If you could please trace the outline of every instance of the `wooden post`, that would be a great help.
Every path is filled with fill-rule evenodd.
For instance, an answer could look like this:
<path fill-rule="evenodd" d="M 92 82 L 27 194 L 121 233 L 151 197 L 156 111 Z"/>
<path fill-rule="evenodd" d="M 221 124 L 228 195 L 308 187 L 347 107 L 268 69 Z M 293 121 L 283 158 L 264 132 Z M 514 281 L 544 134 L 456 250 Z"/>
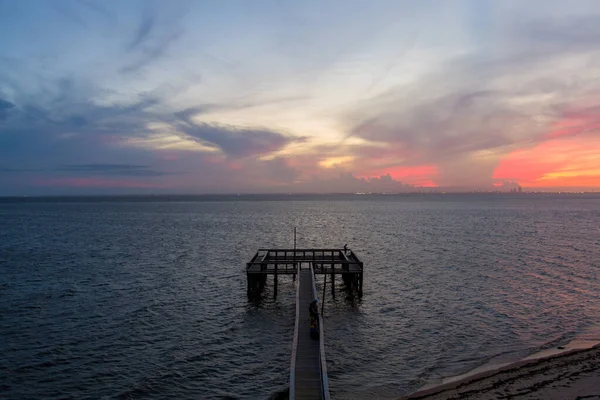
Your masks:
<path fill-rule="evenodd" d="M 362 298 L 363 292 L 363 273 L 361 272 L 359 276 L 359 285 L 358 294 L 359 298 Z"/>
<path fill-rule="evenodd" d="M 331 285 L 332 297 L 335 298 L 335 274 L 333 269 L 332 268 L 331 279 Z"/>

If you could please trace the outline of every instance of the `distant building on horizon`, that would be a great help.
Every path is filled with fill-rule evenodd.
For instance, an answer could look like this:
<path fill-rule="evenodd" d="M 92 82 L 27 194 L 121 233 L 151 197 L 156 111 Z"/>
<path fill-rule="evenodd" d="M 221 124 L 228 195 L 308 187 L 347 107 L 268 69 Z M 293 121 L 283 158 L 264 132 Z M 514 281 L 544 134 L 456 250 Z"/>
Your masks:
<path fill-rule="evenodd" d="M 516 188 L 513 188 L 509 190 L 509 193 L 522 193 L 523 191 L 521 186 L 520 185 Z"/>

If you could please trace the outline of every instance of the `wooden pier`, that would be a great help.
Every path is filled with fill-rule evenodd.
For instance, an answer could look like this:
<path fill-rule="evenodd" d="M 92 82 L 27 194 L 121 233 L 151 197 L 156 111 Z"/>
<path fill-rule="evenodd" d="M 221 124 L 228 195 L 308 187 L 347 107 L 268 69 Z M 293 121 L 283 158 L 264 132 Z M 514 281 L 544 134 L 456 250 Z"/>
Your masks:
<path fill-rule="evenodd" d="M 318 293 L 316 287 L 316 275 L 323 275 L 324 291 L 327 286 L 327 276 L 330 275 L 332 296 L 335 296 L 335 276 L 340 275 L 350 293 L 357 293 L 361 298 L 363 287 L 363 264 L 351 249 L 259 249 L 246 266 L 249 298 L 259 297 L 266 283 L 268 275 L 273 275 L 273 296 L 277 297 L 278 275 L 292 275 L 294 280 L 299 277 L 296 288 L 296 317 L 291 359 L 289 400 L 310 400 L 314 399 L 329 400 L 329 390 L 325 355 L 324 330 L 322 312 L 319 313 L 319 339 L 311 339 L 308 307 L 312 300 L 318 300 Z"/>
<path fill-rule="evenodd" d="M 325 275 L 324 282 L 330 276 L 332 295 L 335 296 L 335 285 L 336 275 L 341 275 L 347 288 L 362 298 L 363 286 L 363 264 L 351 249 L 260 249 L 246 265 L 248 289 L 248 296 L 252 297 L 260 295 L 266 283 L 268 275 L 273 275 L 273 296 L 277 296 L 279 275 L 293 275 L 294 279 L 300 270 L 312 267 L 315 274 Z"/>

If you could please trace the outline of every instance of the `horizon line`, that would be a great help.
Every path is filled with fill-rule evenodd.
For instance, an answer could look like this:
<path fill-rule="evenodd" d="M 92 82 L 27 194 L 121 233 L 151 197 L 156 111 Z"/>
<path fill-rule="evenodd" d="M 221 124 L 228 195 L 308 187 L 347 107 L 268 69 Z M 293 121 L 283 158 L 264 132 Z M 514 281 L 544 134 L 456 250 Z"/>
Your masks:
<path fill-rule="evenodd" d="M 473 190 L 471 191 L 424 191 L 402 192 L 329 192 L 325 193 L 309 192 L 259 192 L 237 193 L 133 193 L 129 194 L 117 193 L 91 194 L 56 194 L 14 195 L 0 195 L 0 199 L 18 199 L 29 198 L 33 199 L 56 198 L 85 198 L 118 197 L 124 198 L 129 197 L 199 197 L 222 196 L 238 197 L 239 196 L 331 196 L 335 195 L 358 196 L 372 195 L 391 196 L 420 195 L 441 195 L 448 194 L 479 195 L 483 194 L 496 195 L 521 195 L 542 194 L 546 195 L 557 194 L 600 194 L 600 190 L 592 191 L 580 191 L 576 190 L 572 191 L 565 190 L 555 191 L 525 191 L 521 192 L 501 191 L 481 191 Z"/>

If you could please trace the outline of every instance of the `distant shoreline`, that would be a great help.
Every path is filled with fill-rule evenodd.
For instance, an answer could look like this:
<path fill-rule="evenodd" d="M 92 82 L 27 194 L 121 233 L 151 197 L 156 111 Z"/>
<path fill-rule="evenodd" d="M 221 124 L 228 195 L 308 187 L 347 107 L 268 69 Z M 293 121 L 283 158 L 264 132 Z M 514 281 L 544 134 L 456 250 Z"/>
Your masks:
<path fill-rule="evenodd" d="M 190 201 L 254 200 L 291 200 L 330 199 L 365 199 L 374 198 L 439 197 L 455 196 L 462 197 L 484 197 L 525 198 L 572 197 L 576 198 L 600 196 L 600 192 L 524 192 L 520 193 L 508 192 L 408 192 L 404 193 L 278 193 L 218 194 L 122 194 L 58 195 L 44 195 L 0 196 L 0 202 L 45 202 L 68 201 L 82 202 L 107 201 L 156 201 L 167 202 Z"/>

